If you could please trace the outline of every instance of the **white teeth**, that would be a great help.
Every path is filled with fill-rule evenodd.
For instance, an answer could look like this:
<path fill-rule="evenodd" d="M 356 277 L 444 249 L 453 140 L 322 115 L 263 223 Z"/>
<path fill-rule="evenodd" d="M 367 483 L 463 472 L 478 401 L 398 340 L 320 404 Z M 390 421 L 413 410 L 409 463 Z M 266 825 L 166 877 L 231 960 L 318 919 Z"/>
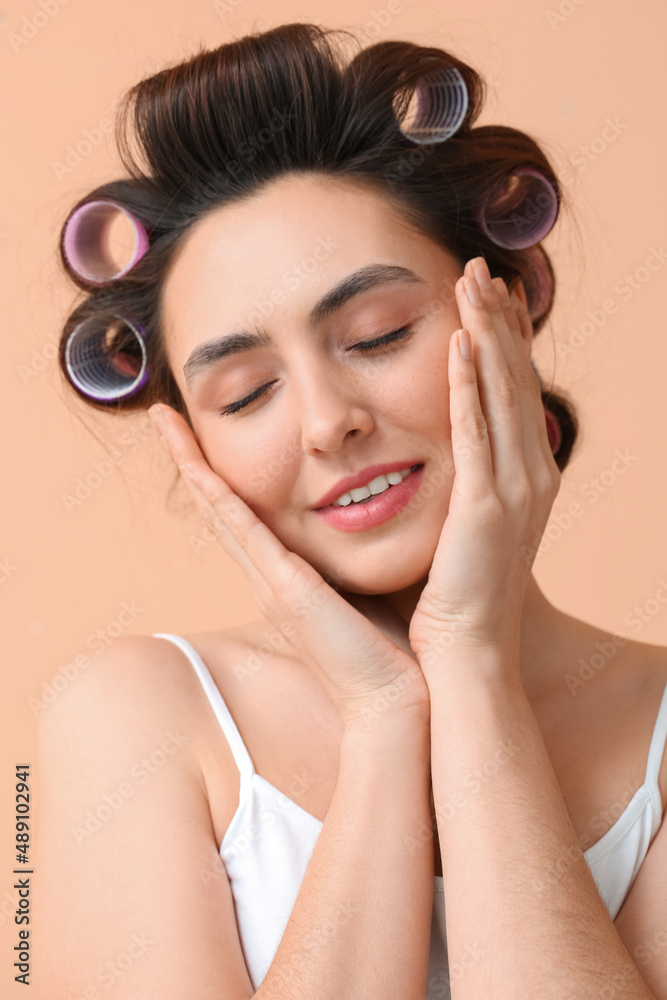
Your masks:
<path fill-rule="evenodd" d="M 391 485 L 397 485 L 411 473 L 411 466 L 403 470 L 381 475 L 375 478 L 368 484 L 345 493 L 331 504 L 334 506 L 346 506 L 353 502 L 359 502 L 373 495 L 377 495 L 383 492 Z"/>

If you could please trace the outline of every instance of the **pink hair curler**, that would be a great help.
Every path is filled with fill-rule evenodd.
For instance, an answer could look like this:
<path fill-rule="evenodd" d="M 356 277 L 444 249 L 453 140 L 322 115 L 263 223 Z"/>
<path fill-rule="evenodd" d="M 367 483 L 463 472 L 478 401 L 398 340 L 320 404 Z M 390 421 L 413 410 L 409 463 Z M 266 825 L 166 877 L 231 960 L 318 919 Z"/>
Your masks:
<path fill-rule="evenodd" d="M 468 108 L 468 90 L 461 72 L 454 67 L 424 75 L 418 80 L 399 130 L 405 138 L 416 144 L 421 144 L 445 141 L 458 131 L 464 121 Z"/>
<path fill-rule="evenodd" d="M 140 357 L 127 351 L 112 352 L 109 348 L 107 336 L 111 325 L 108 319 L 92 316 L 80 323 L 72 332 L 67 341 L 65 351 L 65 364 L 72 383 L 85 395 L 101 402 L 115 401 L 120 398 L 138 392 L 148 381 L 147 354 L 145 344 L 146 333 L 144 327 L 136 321 L 120 316 L 114 318 L 133 334 L 140 346 Z"/>
<path fill-rule="evenodd" d="M 490 191 L 478 209 L 478 223 L 489 240 L 502 248 L 515 250 L 528 248 L 541 241 L 551 229 L 558 213 L 559 203 L 555 189 L 542 172 L 526 166 L 510 171 L 505 178 Z"/>
<path fill-rule="evenodd" d="M 103 285 L 126 274 L 149 249 L 149 241 L 145 227 L 137 217 L 118 202 L 107 200 L 95 200 L 84 203 L 74 210 L 67 220 L 63 235 L 63 254 L 71 270 L 82 280 L 99 285 Z M 106 240 L 110 226 L 120 212 L 131 222 L 134 232 L 134 248 L 128 262 L 119 270 L 112 258 Z"/>
<path fill-rule="evenodd" d="M 549 442 L 552 453 L 555 455 L 562 443 L 562 432 L 558 420 L 551 410 L 545 407 L 545 418 Z"/>

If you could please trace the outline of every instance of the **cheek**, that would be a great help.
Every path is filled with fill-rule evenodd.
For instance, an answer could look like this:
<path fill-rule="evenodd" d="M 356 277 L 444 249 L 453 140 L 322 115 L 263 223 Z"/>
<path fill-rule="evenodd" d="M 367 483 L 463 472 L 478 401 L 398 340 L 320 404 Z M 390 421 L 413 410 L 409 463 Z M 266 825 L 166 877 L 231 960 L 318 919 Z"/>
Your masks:
<path fill-rule="evenodd" d="M 252 509 L 257 513 L 257 506 L 264 499 L 272 496 L 280 479 L 274 450 L 254 437 L 250 445 L 239 436 L 224 434 L 215 422 L 210 423 L 195 423 L 195 433 L 198 444 L 206 461 L 214 473 L 239 497 Z"/>
<path fill-rule="evenodd" d="M 294 467 L 294 451 L 286 446 L 284 438 L 259 439 L 253 438 L 252 446 L 242 447 L 226 441 L 224 450 L 212 448 L 211 468 L 250 509 L 257 517 L 273 530 L 280 524 L 282 514 L 293 501 L 293 489 L 298 470 Z"/>
<path fill-rule="evenodd" d="M 440 444 L 450 439 L 449 391 L 447 358 L 441 350 L 416 355 L 413 364 L 397 373 L 396 380 L 392 380 L 392 397 L 391 409 L 395 422 L 414 432 L 416 436 Z"/>

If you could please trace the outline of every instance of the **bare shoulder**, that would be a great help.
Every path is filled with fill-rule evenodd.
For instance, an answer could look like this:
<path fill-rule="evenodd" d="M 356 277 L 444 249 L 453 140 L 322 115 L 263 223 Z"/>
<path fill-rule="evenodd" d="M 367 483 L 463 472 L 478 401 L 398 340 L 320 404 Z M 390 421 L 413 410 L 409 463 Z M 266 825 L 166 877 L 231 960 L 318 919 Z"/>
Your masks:
<path fill-rule="evenodd" d="M 220 859 L 212 825 L 207 786 L 200 762 L 202 732 L 198 680 L 182 651 L 167 639 L 138 635 L 115 639 L 38 718 L 39 808 L 35 846 L 40 878 L 38 910 L 44 917 L 37 925 L 40 986 L 53 1000 L 98 995 L 103 971 L 118 962 L 122 977 L 114 986 L 114 997 L 161 996 L 166 1000 L 187 995 L 216 996 L 223 981 L 231 999 L 253 996 L 236 926 L 231 888 Z"/>
<path fill-rule="evenodd" d="M 86 743 L 88 730 L 103 721 L 110 733 L 114 732 L 125 748 L 143 749 L 147 743 L 156 745 L 169 740 L 186 750 L 186 756 L 198 757 L 199 729 L 197 723 L 201 708 L 198 698 L 201 685 L 182 651 L 172 641 L 147 635 L 127 635 L 116 638 L 38 718 L 38 732 L 48 735 L 56 730 L 66 730 L 68 741 Z"/>

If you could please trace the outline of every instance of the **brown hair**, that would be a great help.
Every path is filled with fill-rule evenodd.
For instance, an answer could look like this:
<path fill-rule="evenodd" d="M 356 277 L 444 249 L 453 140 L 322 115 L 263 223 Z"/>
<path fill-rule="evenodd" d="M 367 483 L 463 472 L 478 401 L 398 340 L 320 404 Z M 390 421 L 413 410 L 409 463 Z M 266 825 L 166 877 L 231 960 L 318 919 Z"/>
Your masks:
<path fill-rule="evenodd" d="M 393 203 L 412 225 L 449 251 L 463 267 L 468 259 L 482 254 L 494 276 L 502 277 L 510 288 L 521 279 L 530 302 L 538 300 L 532 250 L 503 249 L 484 235 L 475 215 L 482 194 L 522 164 L 538 170 L 551 182 L 560 205 L 564 194 L 544 152 L 528 134 L 502 124 L 471 128 L 484 103 L 486 83 L 475 70 L 443 49 L 389 40 L 359 50 L 348 60 L 334 42 L 336 35 L 353 37 L 350 32 L 324 29 L 313 24 L 290 23 L 207 50 L 137 83 L 122 99 L 116 123 L 116 142 L 128 177 L 97 186 L 73 207 L 95 199 L 117 200 L 144 223 L 151 246 L 130 271 L 106 287 L 92 288 L 73 273 L 61 248 L 62 263 L 87 296 L 65 320 L 58 354 L 62 373 L 73 388 L 65 363 L 65 346 L 73 329 L 86 318 L 135 317 L 145 328 L 149 378 L 141 390 L 108 403 L 80 394 L 90 406 L 112 412 L 145 409 L 160 400 L 190 419 L 168 362 L 162 334 L 162 288 L 173 256 L 188 229 L 211 210 L 247 198 L 281 175 L 314 171 L 372 186 Z M 420 75 L 454 67 L 462 74 L 470 102 L 462 127 L 446 141 L 418 147 L 406 141 L 396 124 Z M 573 405 L 566 396 L 542 385 L 542 400 L 560 422 L 562 441 L 554 460 L 561 471 L 567 466 L 579 429 Z M 543 327 L 553 305 L 555 278 L 548 254 L 537 246 L 551 277 L 551 290 L 533 323 L 535 334 Z M 118 342 L 122 351 L 133 351 L 121 329 Z"/>

